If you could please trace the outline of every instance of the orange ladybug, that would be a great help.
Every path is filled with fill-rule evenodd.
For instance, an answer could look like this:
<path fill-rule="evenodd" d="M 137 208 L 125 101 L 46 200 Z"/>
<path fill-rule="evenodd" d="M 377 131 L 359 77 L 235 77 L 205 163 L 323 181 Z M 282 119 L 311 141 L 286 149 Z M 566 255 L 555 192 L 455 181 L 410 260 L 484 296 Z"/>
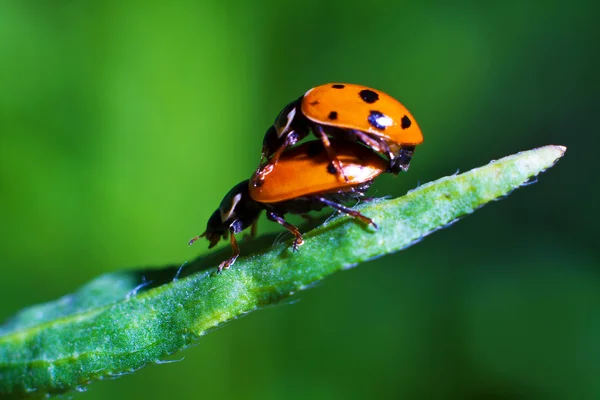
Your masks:
<path fill-rule="evenodd" d="M 423 143 L 423 135 L 413 116 L 400 102 L 383 92 L 361 85 L 341 83 L 329 83 L 308 90 L 303 96 L 287 105 L 279 114 L 263 138 L 263 145 L 260 165 L 252 181 L 254 186 L 260 186 L 278 162 L 284 150 L 308 135 L 310 131 L 322 140 L 331 162 L 340 177 L 345 178 L 341 161 L 331 147 L 329 137 L 360 142 L 389 159 L 389 171 L 395 174 L 408 169 L 416 145 Z"/>
<path fill-rule="evenodd" d="M 284 220 L 285 213 L 305 214 L 312 210 L 318 211 L 328 206 L 378 228 L 373 221 L 359 212 L 346 207 L 339 203 L 363 197 L 375 177 L 388 170 L 388 162 L 384 159 L 364 146 L 345 140 L 332 139 L 329 144 L 340 162 L 347 180 L 338 179 L 336 171 L 330 168 L 331 164 L 327 151 L 320 140 L 307 142 L 282 152 L 276 168 L 268 175 L 261 186 L 255 187 L 248 179 L 233 187 L 224 197 L 219 207 L 210 218 L 205 232 L 191 240 L 190 244 L 204 236 L 210 241 L 209 248 L 213 247 L 222 239 L 230 238 L 233 255 L 219 265 L 218 272 L 230 267 L 236 260 L 240 254 L 235 235 L 251 226 L 254 237 L 256 220 L 264 209 L 268 219 L 280 224 L 295 236 L 292 248 L 295 252 L 304 241 L 298 228 Z"/>

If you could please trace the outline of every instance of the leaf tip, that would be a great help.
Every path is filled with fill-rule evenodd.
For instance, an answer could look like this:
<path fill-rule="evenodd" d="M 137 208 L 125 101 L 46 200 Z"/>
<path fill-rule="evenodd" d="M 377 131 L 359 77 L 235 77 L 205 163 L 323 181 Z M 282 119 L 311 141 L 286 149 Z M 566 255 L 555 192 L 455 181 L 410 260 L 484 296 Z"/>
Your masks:
<path fill-rule="evenodd" d="M 567 148 L 567 147 L 563 145 L 550 145 L 545 147 L 552 149 L 554 152 L 554 163 L 556 163 L 559 159 L 563 157 L 566 152 Z"/>

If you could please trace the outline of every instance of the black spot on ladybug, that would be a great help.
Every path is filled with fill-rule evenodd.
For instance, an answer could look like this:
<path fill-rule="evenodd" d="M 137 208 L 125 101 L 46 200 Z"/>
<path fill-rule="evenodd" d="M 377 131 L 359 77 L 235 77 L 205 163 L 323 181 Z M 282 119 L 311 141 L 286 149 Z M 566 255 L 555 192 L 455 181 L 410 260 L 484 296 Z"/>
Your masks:
<path fill-rule="evenodd" d="M 315 106 L 319 104 L 319 101 L 317 100 L 315 100 L 309 103 L 311 106 Z"/>
<path fill-rule="evenodd" d="M 328 173 L 332 174 L 337 175 L 337 171 L 333 163 L 329 163 L 327 167 L 327 169 Z"/>
<path fill-rule="evenodd" d="M 369 104 L 370 104 L 374 103 L 379 100 L 379 95 L 375 92 L 371 90 L 367 89 L 365 89 L 361 91 L 360 90 L 359 94 L 362 100 Z"/>
<path fill-rule="evenodd" d="M 382 119 L 386 118 L 386 116 L 382 113 L 378 111 L 370 111 L 370 112 L 368 119 L 369 124 L 374 127 L 377 129 L 382 130 L 386 129 L 386 125 L 382 125 Z"/>
<path fill-rule="evenodd" d="M 410 127 L 412 122 L 408 116 L 404 115 L 401 120 L 401 125 L 402 129 L 406 129 Z"/>
<path fill-rule="evenodd" d="M 345 88 L 345 85 L 339 84 L 336 84 L 332 85 L 332 88 L 337 89 L 341 89 Z"/>
<path fill-rule="evenodd" d="M 320 154 L 324 149 L 322 142 L 318 141 L 313 141 L 308 143 L 307 155 L 312 158 Z"/>
<path fill-rule="evenodd" d="M 330 120 L 336 120 L 338 116 L 337 113 L 338 112 L 333 111 L 329 113 L 328 118 Z"/>

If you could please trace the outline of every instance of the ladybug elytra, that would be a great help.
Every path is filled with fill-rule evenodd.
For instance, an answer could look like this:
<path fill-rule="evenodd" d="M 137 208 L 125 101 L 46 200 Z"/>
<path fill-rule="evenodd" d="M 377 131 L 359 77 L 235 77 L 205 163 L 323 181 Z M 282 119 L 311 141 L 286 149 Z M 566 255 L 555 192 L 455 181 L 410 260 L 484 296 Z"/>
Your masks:
<path fill-rule="evenodd" d="M 292 146 L 312 132 L 322 141 L 330 160 L 338 175 L 346 180 L 342 164 L 330 144 L 330 137 L 360 142 L 389 159 L 389 171 L 395 174 L 408 169 L 416 145 L 422 143 L 423 137 L 421 130 L 410 112 L 397 100 L 383 92 L 361 85 L 341 83 L 329 83 L 311 89 L 298 99 L 290 103 L 282 110 L 266 133 L 264 138 L 260 165 L 252 180 L 253 186 L 260 186 L 264 181 L 266 176 L 272 172 L 286 148 Z"/>
<path fill-rule="evenodd" d="M 359 212 L 346 207 L 340 203 L 362 197 L 377 176 L 388 170 L 389 162 L 364 146 L 347 140 L 331 139 L 329 143 L 329 149 L 334 152 L 342 167 L 346 180 L 340 180 L 335 170 L 328 168 L 331 164 L 328 152 L 320 140 L 307 142 L 281 152 L 277 165 L 258 188 L 248 180 L 243 181 L 232 188 L 224 197 L 219 207 L 210 218 L 205 232 L 191 240 L 190 244 L 204 236 L 210 241 L 209 249 L 229 235 L 233 251 L 233 255 L 219 265 L 218 271 L 228 268 L 236 261 L 240 253 L 235 235 L 251 226 L 253 236 L 256 222 L 261 212 L 265 210 L 268 219 L 278 223 L 294 235 L 293 250 L 304 243 L 299 229 L 284 219 L 285 213 L 305 214 L 313 210 L 318 211 L 325 207 L 331 207 L 377 228 L 373 221 Z"/>

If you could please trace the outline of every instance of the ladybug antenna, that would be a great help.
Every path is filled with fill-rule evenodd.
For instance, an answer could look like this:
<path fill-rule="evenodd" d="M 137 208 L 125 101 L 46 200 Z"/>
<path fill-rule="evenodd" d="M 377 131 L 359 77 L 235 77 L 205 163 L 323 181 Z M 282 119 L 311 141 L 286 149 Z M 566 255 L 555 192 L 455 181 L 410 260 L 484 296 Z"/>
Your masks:
<path fill-rule="evenodd" d="M 205 232 L 202 234 L 194 237 L 189 241 L 188 245 L 191 245 L 196 241 L 201 238 L 206 236 L 207 234 L 207 232 Z"/>

